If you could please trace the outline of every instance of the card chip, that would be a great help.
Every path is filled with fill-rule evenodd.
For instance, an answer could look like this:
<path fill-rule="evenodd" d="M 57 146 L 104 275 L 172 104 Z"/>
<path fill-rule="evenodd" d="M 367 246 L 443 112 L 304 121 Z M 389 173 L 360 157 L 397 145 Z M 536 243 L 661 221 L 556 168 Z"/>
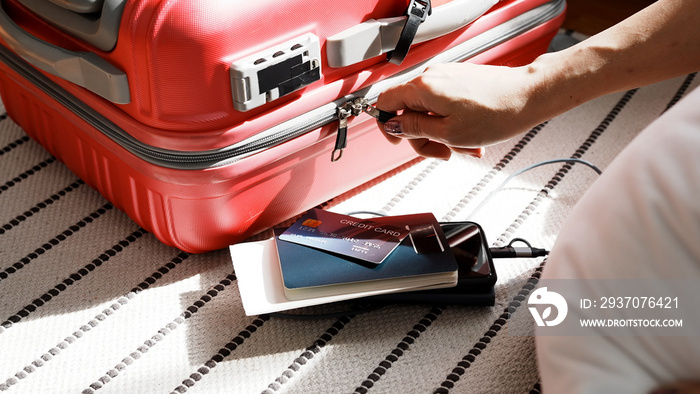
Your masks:
<path fill-rule="evenodd" d="M 306 219 L 302 224 L 302 226 L 305 226 L 313 228 L 317 228 L 322 222 L 323 221 L 312 219 Z"/>

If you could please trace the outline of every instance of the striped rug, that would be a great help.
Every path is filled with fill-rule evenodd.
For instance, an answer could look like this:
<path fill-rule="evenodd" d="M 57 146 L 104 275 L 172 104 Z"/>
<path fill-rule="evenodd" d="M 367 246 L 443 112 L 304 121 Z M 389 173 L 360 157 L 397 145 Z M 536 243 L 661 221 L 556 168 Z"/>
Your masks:
<path fill-rule="evenodd" d="M 495 307 L 471 307 L 447 305 L 390 305 L 374 310 L 357 310 L 357 302 L 295 310 L 291 316 L 270 315 L 246 316 L 243 311 L 229 250 L 193 256 L 163 245 L 77 178 L 3 114 L 0 125 L 0 392 L 34 393 L 536 393 L 540 391 L 533 336 L 508 336 L 511 315 L 523 312 L 522 302 L 536 286 L 545 258 L 496 261 L 498 279 Z M 536 246 L 550 248 L 566 215 L 598 175 L 585 165 L 559 163 L 536 168 L 517 177 L 496 193 L 492 192 L 510 174 L 535 163 L 558 158 L 582 158 L 604 169 L 623 147 L 662 112 L 699 83 L 690 76 L 600 98 L 538 126 L 514 140 L 489 148 L 484 159 L 456 157 L 449 161 L 423 160 L 323 205 L 334 212 L 370 211 L 390 215 L 431 212 L 441 221 L 474 220 L 482 225 L 491 244 L 500 246 L 519 236 Z M 520 327 L 518 332 L 534 332 L 533 327 Z"/>

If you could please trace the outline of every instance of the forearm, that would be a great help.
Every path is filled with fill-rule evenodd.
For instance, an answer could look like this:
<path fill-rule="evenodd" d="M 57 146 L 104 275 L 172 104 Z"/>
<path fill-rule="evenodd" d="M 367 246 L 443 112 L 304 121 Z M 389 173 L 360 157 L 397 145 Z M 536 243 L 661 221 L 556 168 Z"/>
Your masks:
<path fill-rule="evenodd" d="M 604 94 L 630 89 L 700 70 L 700 0 L 660 0 L 620 23 L 572 47 L 560 52 L 543 55 L 527 68 L 529 73 L 536 75 L 535 97 L 540 98 L 532 101 L 533 105 L 544 106 L 553 114 L 557 114 Z"/>
<path fill-rule="evenodd" d="M 384 125 L 384 130 L 393 142 L 396 136 L 407 139 L 418 153 L 427 157 L 449 158 L 451 151 L 461 148 L 478 148 L 504 141 L 583 103 L 605 94 L 630 89 L 700 70 L 700 0 L 658 0 L 657 2 L 622 22 L 568 49 L 540 56 L 530 65 L 514 68 L 463 63 L 430 66 L 422 75 L 404 84 L 387 90 L 378 99 L 376 107 L 389 112 L 403 112 Z"/>

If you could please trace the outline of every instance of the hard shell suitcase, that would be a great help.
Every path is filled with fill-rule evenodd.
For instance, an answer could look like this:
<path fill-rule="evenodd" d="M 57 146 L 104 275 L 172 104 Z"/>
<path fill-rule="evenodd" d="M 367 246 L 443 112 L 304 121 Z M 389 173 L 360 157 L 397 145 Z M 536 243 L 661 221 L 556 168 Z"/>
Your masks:
<path fill-rule="evenodd" d="M 72 171 L 163 242 L 193 253 L 219 249 L 281 222 L 416 158 L 408 144 L 390 145 L 377 129 L 375 120 L 363 112 L 385 88 L 412 78 L 430 64 L 459 61 L 512 65 L 526 64 L 544 52 L 564 19 L 565 0 L 513 0 L 393 1 L 359 0 L 353 2 L 174 0 L 0 0 L 0 93 L 10 117 Z"/>

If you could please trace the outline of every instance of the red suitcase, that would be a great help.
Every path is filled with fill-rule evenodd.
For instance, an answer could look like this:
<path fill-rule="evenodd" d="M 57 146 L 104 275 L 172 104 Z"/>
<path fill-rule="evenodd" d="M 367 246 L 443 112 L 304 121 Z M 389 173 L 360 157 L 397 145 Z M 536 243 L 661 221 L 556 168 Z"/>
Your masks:
<path fill-rule="evenodd" d="M 361 110 L 386 87 L 407 80 L 432 63 L 458 61 L 514 65 L 525 64 L 544 52 L 564 19 L 565 0 L 478 0 L 433 1 L 431 13 L 423 23 L 415 22 L 430 4 L 421 0 L 381 1 L 374 0 L 307 2 L 191 0 L 0 0 L 0 92 L 9 115 L 32 137 L 89 184 L 163 242 L 192 253 L 221 248 L 285 220 L 416 158 L 407 144 L 389 145 L 377 130 L 375 121 Z M 414 31 L 413 46 L 405 53 Z"/>

